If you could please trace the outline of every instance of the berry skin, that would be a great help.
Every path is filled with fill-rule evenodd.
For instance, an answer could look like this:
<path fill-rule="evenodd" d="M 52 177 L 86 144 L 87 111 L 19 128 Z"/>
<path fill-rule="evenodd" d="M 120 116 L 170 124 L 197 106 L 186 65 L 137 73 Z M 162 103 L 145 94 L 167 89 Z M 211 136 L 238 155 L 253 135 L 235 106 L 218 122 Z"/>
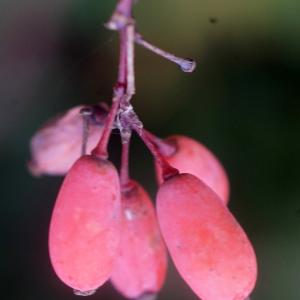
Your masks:
<path fill-rule="evenodd" d="M 245 300 L 251 292 L 256 282 L 257 270 L 256 257 L 250 242 L 243 230 L 217 195 L 205 184 L 195 176 L 188 174 L 179 174 L 164 182 L 159 189 L 157 197 L 157 214 L 162 234 L 175 265 L 182 277 L 195 293 L 203 300 Z"/>
<path fill-rule="evenodd" d="M 166 249 L 160 233 L 154 208 L 149 196 L 146 192 L 137 182 L 131 181 L 129 191 L 123 193 L 122 200 L 122 227 L 120 253 L 116 260 L 113 273 L 112 272 L 111 281 L 115 288 L 123 295 L 128 298 L 138 298 L 146 294 L 156 294 L 161 288 L 164 282 L 167 268 L 167 258 Z"/>
<path fill-rule="evenodd" d="M 173 135 L 164 140 L 175 147 L 175 152 L 165 156 L 166 161 L 173 167 L 179 170 L 180 173 L 189 173 L 201 179 L 220 196 L 224 203 L 227 204 L 229 196 L 229 182 L 228 177 L 222 165 L 212 152 L 211 152 L 203 145 L 194 139 L 180 135 Z M 156 164 L 157 176 L 160 185 L 163 181 L 161 168 Z"/>
<path fill-rule="evenodd" d="M 118 250 L 120 237 L 120 224 L 121 217 L 120 190 L 118 174 L 115 168 L 110 162 L 86 155 L 77 160 L 68 173 L 62 185 L 58 195 L 52 215 L 49 234 L 49 249 L 51 262 L 54 269 L 59 278 L 66 284 L 76 290 L 83 292 L 87 292 L 95 289 L 102 285 L 109 277 L 112 271 L 113 266 L 113 262 Z"/>
<path fill-rule="evenodd" d="M 49 121 L 40 129 L 34 135 L 31 140 L 30 145 L 31 154 L 32 158 L 28 165 L 29 168 L 32 174 L 38 176 L 43 174 L 50 175 L 65 175 L 73 164 L 81 155 L 82 136 L 83 126 L 83 121 L 79 111 L 85 106 L 76 106 L 58 117 Z M 87 153 L 89 153 L 96 145 L 102 134 L 102 127 L 98 125 L 92 124 L 90 125 L 87 146 Z"/>

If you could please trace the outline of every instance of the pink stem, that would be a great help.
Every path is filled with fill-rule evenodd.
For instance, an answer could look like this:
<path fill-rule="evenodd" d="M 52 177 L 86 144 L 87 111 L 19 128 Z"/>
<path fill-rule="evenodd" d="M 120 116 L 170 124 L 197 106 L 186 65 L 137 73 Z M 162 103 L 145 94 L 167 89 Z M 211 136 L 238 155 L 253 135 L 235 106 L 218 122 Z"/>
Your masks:
<path fill-rule="evenodd" d="M 133 0 L 120 0 L 117 5 L 116 10 L 117 11 L 121 14 L 127 17 L 130 17 L 132 13 L 132 10 Z"/>
<path fill-rule="evenodd" d="M 109 139 L 110 137 L 113 125 L 118 109 L 119 105 L 119 101 L 114 101 L 112 105 L 108 115 L 104 126 L 102 135 L 98 143 L 94 149 L 92 151 L 92 155 L 94 155 L 102 159 L 107 159 L 108 157 L 108 151 L 107 151 Z"/>
<path fill-rule="evenodd" d="M 149 131 L 145 129 L 144 130 L 147 134 L 147 135 L 151 142 L 155 144 L 158 148 L 160 152 L 163 156 L 170 156 L 176 152 L 176 148 L 175 145 L 173 145 L 162 139 L 158 137 Z"/>
<path fill-rule="evenodd" d="M 152 154 L 155 159 L 158 163 L 162 169 L 162 172 L 164 180 L 166 180 L 171 177 L 175 175 L 179 174 L 179 171 L 171 166 L 165 159 L 159 150 L 151 140 L 151 137 L 147 131 L 143 129 L 144 130 L 135 130 Z"/>
<path fill-rule="evenodd" d="M 126 95 L 128 91 L 127 86 L 127 80 L 128 74 L 127 70 L 128 56 L 129 41 L 134 39 L 129 35 L 133 33 L 128 28 L 133 25 L 128 24 L 120 30 L 119 34 L 120 38 L 120 52 L 119 63 L 118 80 L 116 85 L 114 91 L 113 103 L 110 110 L 104 126 L 103 133 L 96 147 L 92 152 L 92 154 L 103 159 L 108 159 L 108 153 L 107 148 L 114 122 L 117 115 L 120 104 Z M 117 13 L 125 17 L 131 17 L 132 6 L 133 4 L 132 0 L 120 0 L 117 5 L 116 9 L 113 15 Z"/>
<path fill-rule="evenodd" d="M 120 180 L 122 189 L 127 189 L 128 185 L 130 181 L 129 170 L 129 154 L 130 142 L 130 138 L 128 139 L 126 143 L 122 143 L 122 152 L 121 161 L 120 176 Z"/>

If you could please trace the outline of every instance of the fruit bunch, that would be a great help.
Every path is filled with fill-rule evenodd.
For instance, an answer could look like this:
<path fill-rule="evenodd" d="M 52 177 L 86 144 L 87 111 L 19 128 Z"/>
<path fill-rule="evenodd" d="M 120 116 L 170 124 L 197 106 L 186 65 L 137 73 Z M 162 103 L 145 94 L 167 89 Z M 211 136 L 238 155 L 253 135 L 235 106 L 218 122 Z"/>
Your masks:
<path fill-rule="evenodd" d="M 49 234 L 49 252 L 52 265 L 58 277 L 79 295 L 90 295 L 108 280 L 124 296 L 131 299 L 140 299 L 156 295 L 164 284 L 167 267 L 167 249 L 181 276 L 201 300 L 245 300 L 254 288 L 257 274 L 256 258 L 251 243 L 243 230 L 228 209 L 229 189 L 228 177 L 222 165 L 212 152 L 196 140 L 178 134 L 162 139 L 146 130 L 129 101 L 135 92 L 134 83 L 134 43 L 139 44 L 163 56 L 179 65 L 183 71 L 190 72 L 196 67 L 193 60 L 179 58 L 148 43 L 137 32 L 131 12 L 133 4 L 132 0 L 120 0 L 110 20 L 106 25 L 110 29 L 120 31 L 120 54 L 119 73 L 110 109 L 102 104 L 90 107 L 82 106 L 73 108 L 54 120 L 50 121 L 33 136 L 31 143 L 32 159 L 29 166 L 34 175 L 66 175 L 57 197 L 51 219 Z M 131 179 L 128 170 L 131 135 L 135 132 L 153 154 L 158 185 L 155 210 L 153 203 L 141 184 Z M 122 143 L 122 153 L 120 171 L 109 161 L 107 146 L 113 129 L 119 129 Z"/>

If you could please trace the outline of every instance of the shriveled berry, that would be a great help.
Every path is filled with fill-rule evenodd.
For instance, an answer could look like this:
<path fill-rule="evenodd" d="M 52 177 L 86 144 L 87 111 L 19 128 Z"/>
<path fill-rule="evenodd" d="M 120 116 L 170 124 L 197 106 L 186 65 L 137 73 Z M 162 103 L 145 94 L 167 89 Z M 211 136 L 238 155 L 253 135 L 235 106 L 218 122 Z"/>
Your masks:
<path fill-rule="evenodd" d="M 52 215 L 49 234 L 49 246 L 50 258 L 54 269 L 59 278 L 66 284 L 76 290 L 83 292 L 87 292 L 95 289 L 102 285 L 110 276 L 113 268 L 113 263 L 119 247 L 121 216 L 120 190 L 118 174 L 115 168 L 110 162 L 86 155 L 77 160 L 68 173 L 62 185 L 58 195 Z"/>
<path fill-rule="evenodd" d="M 215 192 L 195 176 L 188 174 L 179 174 L 164 182 L 159 189 L 157 197 L 157 214 L 162 234 L 175 265 L 182 277 L 197 295 L 203 300 L 245 300 L 251 292 L 255 284 L 257 273 L 256 257 L 250 242 L 243 230 Z"/>
<path fill-rule="evenodd" d="M 31 156 L 31 160 L 28 165 L 29 169 L 33 175 L 65 175 L 76 160 L 81 156 L 81 152 L 83 131 L 83 121 L 79 111 L 85 106 L 76 106 L 63 114 L 47 122 L 42 128 L 38 130 L 32 138 L 30 144 Z M 91 122 L 89 130 L 86 148 L 88 154 L 95 147 L 102 134 L 102 128 L 101 123 Z M 103 118 L 103 111 L 101 116 L 101 110 L 99 107 L 99 113 L 97 109 L 94 114 L 99 119 Z"/>
<path fill-rule="evenodd" d="M 169 164 L 180 171 L 180 173 L 189 173 L 199 178 L 217 193 L 226 205 L 228 203 L 229 193 L 229 182 L 228 177 L 222 165 L 215 155 L 203 145 L 194 139 L 181 135 L 175 135 L 167 138 L 165 142 L 174 146 L 174 152 L 164 156 Z M 157 172 L 157 176 L 159 183 L 163 182 L 161 169 L 157 164 L 156 168 Z"/>
<path fill-rule="evenodd" d="M 128 298 L 136 299 L 146 295 L 149 296 L 157 293 L 161 288 L 165 279 L 167 264 L 166 248 L 162 239 L 156 217 L 156 214 L 152 203 L 146 191 L 137 182 L 131 181 L 130 189 L 122 194 L 122 226 L 120 252 L 116 260 L 111 278 L 111 281 L 115 288 L 123 295 Z"/>

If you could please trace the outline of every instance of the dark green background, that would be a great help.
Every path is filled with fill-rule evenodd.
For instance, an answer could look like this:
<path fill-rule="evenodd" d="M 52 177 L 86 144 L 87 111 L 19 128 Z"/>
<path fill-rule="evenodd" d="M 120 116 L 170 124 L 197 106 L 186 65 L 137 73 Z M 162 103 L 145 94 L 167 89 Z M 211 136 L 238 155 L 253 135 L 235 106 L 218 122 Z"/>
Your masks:
<path fill-rule="evenodd" d="M 192 74 L 181 73 L 177 67 L 139 47 L 136 56 L 137 94 L 132 102 L 146 127 L 161 136 L 179 133 L 194 137 L 209 147 L 223 162 L 230 176 L 231 192 L 230 208 L 247 232 L 256 250 L 259 266 L 259 278 L 251 300 L 300 300 L 300 176 L 299 172 L 300 92 L 300 0 L 140 0 L 135 9 L 139 29 L 148 40 L 179 55 L 196 58 L 199 68 Z M 98 101 L 109 101 L 117 71 L 118 47 L 116 34 L 108 31 L 102 26 L 112 11 L 116 1 L 102 0 L 34 0 L 0 0 L 0 88 L 1 110 L 0 120 L 1 182 L 1 237 L 0 258 L 2 299 L 44 299 L 79 299 L 57 279 L 49 263 L 47 248 L 47 233 L 51 210 L 62 178 L 32 178 L 26 170 L 26 162 L 29 158 L 28 144 L 33 133 L 47 118 L 78 103 L 94 103 Z M 139 179 L 154 197 L 155 184 L 151 158 L 142 143 L 134 139 L 131 156 L 131 169 L 133 177 Z M 197 299 L 171 266 L 167 281 L 158 299 Z M 108 283 L 89 299 L 122 299 Z M 112 158 L 118 163 L 118 136 L 114 135 L 111 147 Z"/>

